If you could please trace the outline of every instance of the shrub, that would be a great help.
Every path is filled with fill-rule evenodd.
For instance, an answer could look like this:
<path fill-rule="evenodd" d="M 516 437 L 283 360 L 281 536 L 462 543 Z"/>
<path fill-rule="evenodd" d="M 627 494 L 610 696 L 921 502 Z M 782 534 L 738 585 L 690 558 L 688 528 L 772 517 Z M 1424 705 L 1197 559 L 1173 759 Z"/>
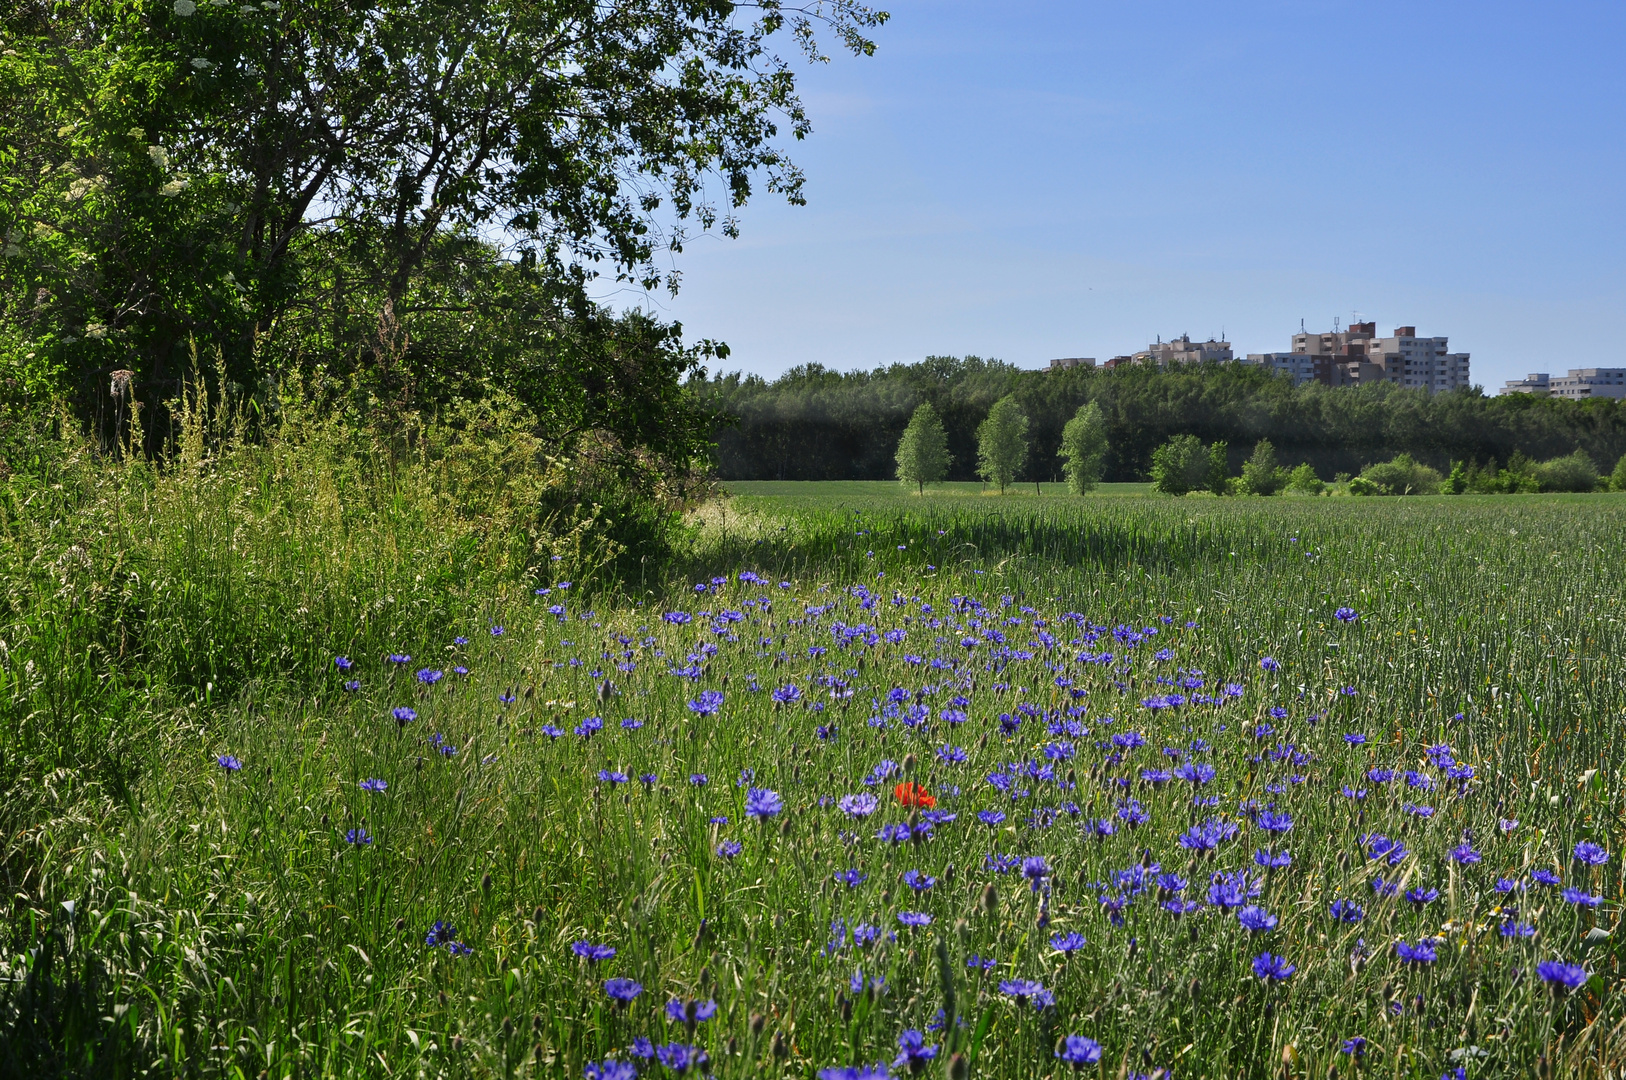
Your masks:
<path fill-rule="evenodd" d="M 1296 494 L 1321 495 L 1326 490 L 1326 486 L 1316 473 L 1312 466 L 1306 463 L 1292 470 L 1288 475 L 1285 485 L 1285 490 Z"/>
<path fill-rule="evenodd" d="M 1552 459 L 1535 466 L 1534 474 L 1542 492 L 1591 492 L 1597 489 L 1599 476 L 1596 464 L 1584 451 L 1578 449 L 1570 455 Z"/>
<path fill-rule="evenodd" d="M 1623 455 L 1614 468 L 1610 481 L 1612 490 L 1619 492 L 1626 492 L 1626 455 Z"/>
<path fill-rule="evenodd" d="M 1376 492 L 1367 490 L 1365 485 L 1357 492 L 1354 480 L 1350 486 L 1351 494 L 1409 495 L 1438 493 L 1442 479 L 1437 470 L 1417 462 L 1408 454 L 1402 453 L 1390 461 L 1369 467 L 1363 471 L 1359 479 L 1376 488 Z"/>

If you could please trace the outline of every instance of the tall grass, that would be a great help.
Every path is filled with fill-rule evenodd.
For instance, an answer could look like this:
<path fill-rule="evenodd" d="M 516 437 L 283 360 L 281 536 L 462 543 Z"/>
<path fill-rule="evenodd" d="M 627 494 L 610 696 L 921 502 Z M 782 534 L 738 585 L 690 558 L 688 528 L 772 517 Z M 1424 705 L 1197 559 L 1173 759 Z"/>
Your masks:
<path fill-rule="evenodd" d="M 20 1074 L 574 1076 L 607 1057 L 638 1062 L 635 1039 L 703 1046 L 715 1076 L 809 1076 L 826 1067 L 891 1061 L 910 1027 L 979 1076 L 1017 1078 L 1071 1071 L 1053 1056 L 1058 1037 L 1081 1033 L 1105 1047 L 1099 1075 L 1324 1076 L 1331 1070 L 1401 1076 L 1618 1075 L 1623 1063 L 1619 938 L 1587 934 L 1616 924 L 1621 895 L 1622 500 L 1419 500 L 1407 503 L 1091 501 L 1059 506 L 740 499 L 703 515 L 684 560 L 625 588 L 595 588 L 588 555 L 517 541 L 496 511 L 470 514 L 432 452 L 395 462 L 313 435 L 155 470 L 71 463 L 58 524 L 14 513 L 15 546 L 85 547 L 85 569 L 64 583 L 16 555 L 9 667 L 16 728 L 31 746 L 24 842 L 0 996 L 0 1067 Z M 1213 872 L 1250 872 L 1278 928 L 1256 936 L 1206 898 Z M 877 841 L 880 827 L 922 821 L 891 795 L 906 774 L 957 816 L 924 841 Z M 1151 863 L 1184 877 L 1200 910 L 1179 919 L 1120 875 Z M 1141 770 L 1188 761 L 1215 765 L 1198 807 L 1191 784 L 1142 781 Z M 1210 856 L 1179 846 L 1179 835 L 1210 816 L 1242 830 Z M 1027 761 L 1055 770 L 1014 801 L 985 777 Z M 1591 981 L 1557 996 L 1533 971 L 1552 957 L 1583 965 Z M 992 853 L 1047 858 L 1043 890 L 987 864 Z M 1586 910 L 1531 882 L 1540 867 L 1605 900 Z M 717 1017 L 691 1026 L 664 1017 L 668 998 L 716 1000 Z M 88 768 L 115 741 L 131 764 L 117 793 Z M 1243 686 L 1226 704 L 1144 708 L 1153 695 L 1207 693 Z M 779 791 L 787 809 L 759 824 L 744 815 L 750 787 Z M 867 792 L 881 797 L 875 816 L 854 821 L 820 799 Z M 1249 964 L 1267 949 L 1298 966 L 1287 982 L 1261 983 Z M 1046 1010 L 999 992 L 1014 977 L 1039 981 L 1057 1000 Z M 1435 964 L 1403 964 L 1393 945 L 1439 935 Z M 67 672 L 86 641 L 119 686 Z M 1463 785 L 1423 755 L 1441 742 L 1476 774 Z M 1369 857 L 1368 833 L 1402 839 L 1411 853 L 1394 864 Z M 601 984 L 614 975 L 645 986 L 630 1006 L 614 1005 Z M 436 921 L 453 922 L 469 956 L 424 941 Z M 1294 824 L 1273 844 L 1256 819 L 1273 802 Z M 26 658 L 54 657 L 64 674 L 25 684 Z M 1292 865 L 1265 871 L 1252 861 L 1257 847 L 1291 850 Z M 1599 870 L 1570 859 L 1581 839 L 1611 851 Z M 595 965 L 570 951 L 578 939 L 619 950 Z M 873 626 L 874 644 L 832 633 L 836 623 Z M 1361 904 L 1361 922 L 1333 921 L 1334 900 Z M 691 710 L 706 689 L 723 694 L 714 716 Z M 1071 931 L 1089 942 L 1067 956 L 1050 939 Z M 886 931 L 866 948 L 851 941 L 860 922 Z M 1118 814 L 1133 797 L 1149 817 L 1137 827 Z M 1413 886 L 1441 893 L 1421 908 L 1403 899 Z M 1451 861 L 1466 835 L 1482 862 Z M 903 910 L 934 917 L 917 930 L 896 921 Z M 906 869 L 937 879 L 917 894 Z M 883 760 L 898 772 L 864 784 Z"/>

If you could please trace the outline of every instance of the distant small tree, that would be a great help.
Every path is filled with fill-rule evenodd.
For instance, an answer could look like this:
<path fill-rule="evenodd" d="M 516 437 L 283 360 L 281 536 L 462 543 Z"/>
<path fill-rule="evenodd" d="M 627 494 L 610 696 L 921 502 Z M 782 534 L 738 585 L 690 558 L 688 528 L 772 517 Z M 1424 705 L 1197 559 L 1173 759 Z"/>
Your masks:
<path fill-rule="evenodd" d="M 1083 495 L 1094 489 L 1101 479 L 1108 444 L 1105 420 L 1097 403 L 1092 401 L 1080 408 L 1073 418 L 1064 425 L 1060 455 L 1064 460 L 1063 468 L 1071 491 L 1077 495 Z"/>
<path fill-rule="evenodd" d="M 1444 494 L 1459 495 L 1468 491 L 1470 484 L 1470 465 L 1460 460 L 1454 460 L 1450 473 L 1442 485 L 1441 489 Z"/>
<path fill-rule="evenodd" d="M 1285 486 L 1285 490 L 1308 495 L 1322 495 L 1326 489 L 1326 485 L 1319 477 L 1311 465 L 1305 463 L 1292 470 L 1289 475 Z"/>
<path fill-rule="evenodd" d="M 1349 484 L 1349 493 L 1361 495 L 1418 495 L 1435 494 L 1441 489 L 1442 479 L 1438 471 L 1426 465 L 1416 462 L 1410 454 L 1401 453 L 1390 461 L 1368 467 L 1353 481 Z"/>
<path fill-rule="evenodd" d="M 1614 468 L 1611 478 L 1611 489 L 1617 492 L 1626 492 L 1626 455 L 1623 455 Z"/>
<path fill-rule="evenodd" d="M 897 476 L 900 481 L 916 483 L 922 496 L 925 484 L 938 482 L 946 476 L 950 460 L 945 429 L 937 413 L 930 403 L 922 403 L 917 407 L 900 439 L 896 454 Z"/>
<path fill-rule="evenodd" d="M 1192 435 L 1179 435 L 1173 437 L 1155 451 L 1152 458 L 1152 473 L 1154 490 L 1166 494 L 1180 496 L 1207 486 L 1210 461 L 1201 440 Z"/>
<path fill-rule="evenodd" d="M 1029 420 L 1011 394 L 997 401 L 977 430 L 978 444 L 979 475 L 989 483 L 997 485 L 1001 493 L 1012 482 L 1024 463 L 1028 453 L 1027 432 Z"/>
<path fill-rule="evenodd" d="M 1273 446 L 1268 440 L 1261 439 L 1256 445 L 1250 459 L 1243 464 L 1240 487 L 1244 493 L 1265 496 L 1275 495 L 1288 481 L 1288 472 L 1279 466 L 1277 456 Z"/>
<path fill-rule="evenodd" d="M 1205 478 L 1205 485 L 1214 495 L 1223 496 L 1231 492 L 1228 473 L 1227 442 L 1217 441 L 1208 448 L 1208 465 Z"/>

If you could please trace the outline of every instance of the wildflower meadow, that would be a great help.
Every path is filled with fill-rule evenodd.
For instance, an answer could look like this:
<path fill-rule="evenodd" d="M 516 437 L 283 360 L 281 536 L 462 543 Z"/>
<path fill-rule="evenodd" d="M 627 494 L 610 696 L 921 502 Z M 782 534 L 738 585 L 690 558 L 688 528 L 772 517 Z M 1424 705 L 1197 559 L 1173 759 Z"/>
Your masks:
<path fill-rule="evenodd" d="M 1210 502 L 1106 498 L 1012 509 L 996 500 L 915 500 L 742 496 L 701 516 L 685 561 L 657 580 L 604 584 L 556 559 L 519 587 L 464 599 L 446 618 L 402 623 L 373 651 L 345 624 L 302 664 L 154 729 L 132 788 L 37 825 L 42 855 L 15 891 L 1 1000 L 14 1063 L 52 1059 L 79 1075 L 299 1076 L 875 1077 L 1620 1076 L 1626 1054 L 1620 991 L 1622 551 L 1626 504 L 1617 499 Z"/>

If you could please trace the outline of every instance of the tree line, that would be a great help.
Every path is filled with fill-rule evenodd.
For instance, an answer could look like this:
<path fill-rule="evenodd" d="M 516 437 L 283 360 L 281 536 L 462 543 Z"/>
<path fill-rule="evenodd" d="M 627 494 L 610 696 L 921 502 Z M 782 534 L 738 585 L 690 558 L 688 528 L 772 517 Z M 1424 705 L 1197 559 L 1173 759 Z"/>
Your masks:
<path fill-rule="evenodd" d="M 1189 436 L 1203 445 L 1205 464 L 1214 444 L 1222 444 L 1223 472 L 1236 478 L 1263 439 L 1287 473 L 1304 464 L 1321 482 L 1354 475 L 1400 456 L 1445 475 L 1461 462 L 1464 482 L 1490 488 L 1511 463 L 1522 469 L 1580 452 L 1606 473 L 1626 454 L 1626 403 L 1609 399 L 1576 402 L 1523 395 L 1487 396 L 1477 389 L 1434 394 L 1388 384 L 1359 387 L 1293 386 L 1288 377 L 1243 363 L 1029 371 L 995 360 L 933 356 L 920 362 L 842 373 L 817 364 L 798 366 L 773 381 L 737 373 L 693 378 L 688 384 L 714 419 L 714 464 L 721 479 L 893 479 L 900 440 L 919 404 L 930 404 L 943 429 L 946 480 L 974 480 L 980 476 L 978 431 L 999 401 L 1009 396 L 1025 418 L 1028 450 L 1011 478 L 1017 482 L 1060 482 L 1067 475 L 1063 433 L 1082 407 L 1094 403 L 1103 421 L 1105 444 L 1099 478 L 1108 482 L 1152 480 L 1156 453 L 1177 436 Z"/>

